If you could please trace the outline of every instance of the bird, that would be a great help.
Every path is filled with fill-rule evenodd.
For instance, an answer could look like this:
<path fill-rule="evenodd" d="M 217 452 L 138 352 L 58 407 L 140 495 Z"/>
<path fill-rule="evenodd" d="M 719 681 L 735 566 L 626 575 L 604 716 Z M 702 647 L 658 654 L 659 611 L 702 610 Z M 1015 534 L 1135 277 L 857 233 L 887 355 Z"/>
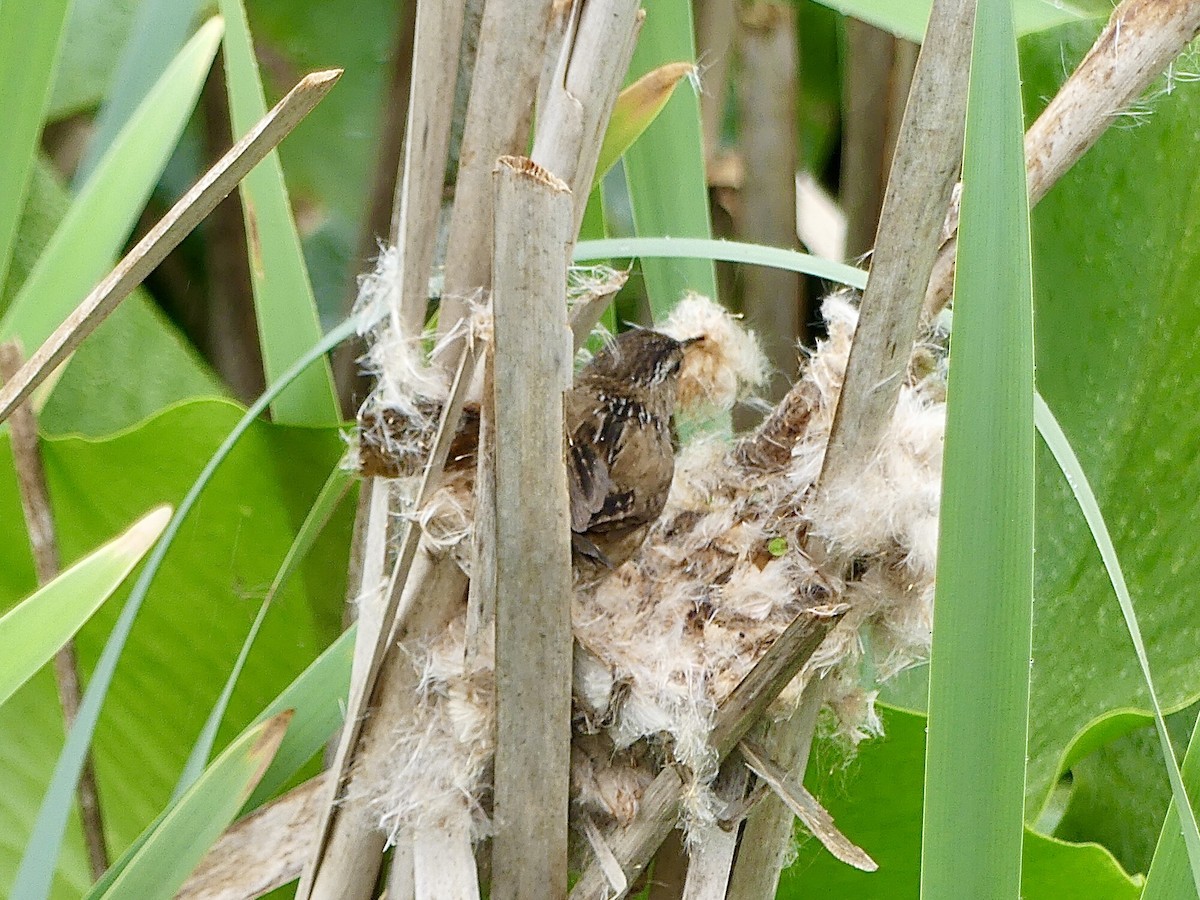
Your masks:
<path fill-rule="evenodd" d="M 650 329 L 635 329 L 623 333 L 602 349 L 578 375 L 565 400 L 567 463 L 574 570 L 577 583 L 596 584 L 635 554 L 665 506 L 674 471 L 675 439 L 672 422 L 678 394 L 679 376 L 686 348 L 703 337 L 680 340 Z"/>

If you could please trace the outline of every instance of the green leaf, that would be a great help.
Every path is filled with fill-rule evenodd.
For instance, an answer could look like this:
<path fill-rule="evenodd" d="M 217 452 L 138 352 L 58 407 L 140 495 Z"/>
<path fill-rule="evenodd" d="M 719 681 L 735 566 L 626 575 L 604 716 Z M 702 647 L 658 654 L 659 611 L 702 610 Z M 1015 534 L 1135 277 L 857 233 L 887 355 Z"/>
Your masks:
<path fill-rule="evenodd" d="M 816 0 L 824 5 L 911 41 L 921 43 L 933 0 Z M 1113 7 L 1104 0 L 1077 0 L 1073 3 L 1062 0 L 1013 0 L 1016 33 L 1022 35 L 1047 30 L 1067 22 L 1108 15 Z"/>
<path fill-rule="evenodd" d="M 105 890 L 93 895 L 112 899 L 147 900 L 172 898 L 209 848 L 232 821 L 277 752 L 293 714 L 286 711 L 254 727 L 230 745 L 179 800 L 168 810 Z"/>
<path fill-rule="evenodd" d="M 61 753 L 16 877 L 15 893 L 22 896 L 42 896 L 48 889 L 86 752 L 94 733 L 101 706 L 112 682 L 117 664 L 150 587 L 185 518 L 191 511 L 203 489 L 243 435 L 266 409 L 269 403 L 310 364 L 355 332 L 359 325 L 358 319 L 349 319 L 329 333 L 303 356 L 250 407 L 214 454 L 182 500 L 163 537 L 151 555 L 122 611 L 84 693 L 77 717 Z"/>
<path fill-rule="evenodd" d="M 275 382 L 321 335 L 316 306 L 277 152 L 272 152 L 238 186 L 243 202 L 248 249 L 260 341 L 267 383 Z M 267 111 L 242 0 L 220 0 L 220 9 L 227 22 L 224 52 L 233 131 L 239 136 L 247 132 Z M 277 398 L 271 409 L 277 421 L 289 424 L 324 425 L 340 422 L 330 366 L 323 358 Z"/>
<path fill-rule="evenodd" d="M 0 108 L 5 111 L 5 125 L 0 131 L 0 287 L 5 283 L 17 228 L 26 196 L 43 120 L 55 71 L 69 0 L 49 0 L 35 3 L 6 0 L 0 3 Z"/>
<path fill-rule="evenodd" d="M 70 567 L 0 618 L 0 705 L 60 650 L 124 580 L 165 528 L 170 516 L 169 507 L 159 507 L 138 521 L 122 534 Z"/>
<path fill-rule="evenodd" d="M 188 789 L 202 773 L 212 751 L 218 730 L 239 677 L 273 601 L 295 572 L 301 561 L 313 545 L 354 482 L 354 475 L 338 460 L 295 537 L 268 591 L 252 624 L 223 689 L 193 747 L 175 790 L 175 797 Z"/>
<path fill-rule="evenodd" d="M 1185 828 L 1179 814 L 1179 808 L 1173 799 L 1165 817 L 1148 876 L 1142 900 L 1171 900 L 1189 896 L 1196 890 L 1194 861 L 1187 843 Z M 1189 743 L 1182 770 L 1183 781 L 1189 789 L 1188 795 L 1193 806 L 1200 801 L 1200 719 L 1198 719 Z"/>
<path fill-rule="evenodd" d="M 1010 0 L 978 0 L 970 74 L 946 426 L 936 594 L 931 655 L 921 895 L 926 900 L 968 897 L 1014 897 L 1019 895 L 1032 619 L 1034 508 L 1033 341 L 1031 260 L 1019 72 Z"/>
<path fill-rule="evenodd" d="M 1038 396 L 1036 406 L 1038 429 L 1061 469 L 1078 502 L 1102 557 L 1134 647 L 1149 696 L 1160 743 L 1160 749 L 1171 786 L 1175 814 L 1181 821 L 1196 894 L 1200 897 L 1200 833 L 1194 812 L 1189 803 L 1179 768 L 1170 740 L 1137 617 L 1123 571 L 1105 521 L 1086 474 L 1061 428 L 1043 399 Z"/>
<path fill-rule="evenodd" d="M 31 353 L 61 323 L 109 268 L 131 231 L 165 165 L 194 106 L 218 46 L 223 23 L 217 18 L 206 23 L 181 51 L 114 142 L 94 174 L 76 198 L 0 322 L 0 338 L 20 337 Z"/>
<path fill-rule="evenodd" d="M 1200 407 L 1200 360 L 1194 350 L 1200 319 L 1194 286 L 1200 281 L 1200 246 L 1190 238 L 1190 223 L 1200 220 L 1200 166 L 1190 154 L 1200 125 L 1200 86 L 1177 79 L 1151 87 L 1150 114 L 1137 128 L 1121 127 L 1122 117 L 1034 210 L 1038 386 L 1087 472 L 1133 596 L 1164 713 L 1190 705 L 1200 695 L 1200 655 L 1196 654 L 1195 623 L 1200 617 L 1200 599 L 1185 574 L 1187 561 L 1200 554 L 1200 469 L 1190 463 L 1200 442 L 1200 419 L 1180 412 Z M 1101 558 L 1076 501 L 1047 449 L 1039 447 L 1035 637 L 1026 819 L 1035 820 L 1065 764 L 1073 742 L 1111 714 L 1136 710 L 1150 717 L 1146 687 Z M 1023 70 L 1028 118 L 1034 117 L 1095 39 L 1096 26 L 1087 22 L 1024 41 Z"/>
<path fill-rule="evenodd" d="M 840 747 L 819 740 L 810 759 L 805 782 L 833 816 L 840 830 L 881 864 L 878 872 L 864 873 L 840 863 L 798 827 L 799 852 L 797 861 L 782 874 L 778 900 L 816 897 L 893 900 L 918 896 L 921 853 L 922 775 L 925 752 L 925 716 L 881 706 L 884 737 L 863 742 L 849 761 Z M 1104 848 L 1091 844 L 1074 844 L 1046 837 L 1026 828 L 1023 835 L 1020 895 L 1024 900 L 1135 900 L 1140 893 L 1139 881 L 1130 878 Z"/>
<path fill-rule="evenodd" d="M 642 136 L 623 156 L 636 232 L 639 236 L 712 237 L 698 98 L 694 91 L 676 91 Z M 645 5 L 647 15 L 629 68 L 633 80 L 669 62 L 696 60 L 690 0 L 649 0 Z M 642 268 L 654 320 L 664 318 L 686 291 L 695 291 L 716 299 L 717 289 L 714 264 L 708 259 L 650 259 Z"/>

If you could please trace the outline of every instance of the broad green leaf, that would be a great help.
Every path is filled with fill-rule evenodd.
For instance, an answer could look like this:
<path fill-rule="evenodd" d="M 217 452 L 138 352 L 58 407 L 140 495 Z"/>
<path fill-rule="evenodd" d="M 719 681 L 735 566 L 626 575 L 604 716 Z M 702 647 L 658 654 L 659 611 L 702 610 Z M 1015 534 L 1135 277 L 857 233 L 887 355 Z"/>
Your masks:
<path fill-rule="evenodd" d="M 61 846 L 76 787 L 88 748 L 92 741 L 101 708 L 113 679 L 117 665 L 148 592 L 183 523 L 217 470 L 271 402 L 310 365 L 357 331 L 360 323 L 357 319 L 348 319 L 320 340 L 302 356 L 248 409 L 206 464 L 181 501 L 164 534 L 133 587 L 93 672 L 57 764 L 16 877 L 14 892 L 21 896 L 41 896 L 50 888 L 50 880 Z"/>
<path fill-rule="evenodd" d="M 1200 470 L 1190 463 L 1200 439 L 1200 421 L 1190 411 L 1200 407 L 1200 362 L 1193 351 L 1200 321 L 1194 286 L 1200 281 L 1200 247 L 1190 238 L 1192 223 L 1200 221 L 1200 165 L 1191 152 L 1200 123 L 1200 85 L 1175 80 L 1172 92 L 1150 101 L 1150 114 L 1134 129 L 1123 116 L 1033 211 L 1038 385 L 1088 474 L 1131 591 L 1164 712 L 1190 705 L 1200 693 L 1200 656 L 1196 654 L 1195 623 L 1200 617 L 1200 599 L 1186 576 L 1187 562 L 1200 552 Z M 1110 715 L 1149 710 L 1149 700 L 1123 618 L 1087 524 L 1048 450 L 1038 449 L 1036 593 L 1027 818 L 1035 821 L 1075 742 Z M 1024 91 L 1030 120 L 1091 45 L 1097 28 L 1093 24 L 1071 26 L 1023 42 Z"/>
<path fill-rule="evenodd" d="M 292 711 L 285 711 L 250 729 L 228 747 L 160 820 L 104 892 L 94 895 L 112 899 L 147 900 L 171 898 L 213 843 L 233 820 L 276 753 L 292 718 Z"/>
<path fill-rule="evenodd" d="M 867 22 L 901 37 L 918 43 L 922 41 L 933 0 L 816 0 L 844 14 Z M 1109 15 L 1113 7 L 1105 0 L 1013 0 L 1016 32 L 1020 35 L 1047 30 L 1067 22 Z"/>
<path fill-rule="evenodd" d="M 1085 518 L 1102 558 L 1127 627 L 1147 690 L 1159 738 L 1162 757 L 1171 788 L 1174 809 L 1181 821 L 1196 894 L 1200 898 L 1200 833 L 1194 812 L 1189 803 L 1167 728 L 1157 690 L 1151 671 L 1145 644 L 1129 590 L 1106 524 L 1087 477 L 1060 427 L 1042 398 L 1038 396 L 1035 408 L 1039 431 L 1067 480 Z"/>
<path fill-rule="evenodd" d="M 138 521 L 122 534 L 70 567 L 0 618 L 0 705 L 56 654 L 123 581 L 161 533 L 170 518 L 170 508 L 161 506 Z"/>
<path fill-rule="evenodd" d="M 256 422 L 218 471 L 164 563 L 138 617 L 107 699 L 94 747 L 102 796 L 118 798 L 104 808 L 111 847 L 118 854 L 165 807 L 187 754 L 227 676 L 261 601 L 323 481 L 345 448 L 335 429 L 309 430 Z M 65 436 L 42 441 L 63 555 L 70 558 L 94 546 L 144 509 L 161 502 L 179 503 L 201 468 L 241 416 L 241 409 L 226 400 L 204 400 L 173 407 L 123 434 L 99 440 Z M 272 606 L 231 699 L 217 741 L 218 749 L 264 709 L 340 632 L 351 515 L 343 508 Z M 38 676 L 0 709 L 0 771 L 7 773 L 0 799 L 0 896 L 10 896 L 13 877 L 64 739 L 52 679 Z M 0 436 L 0 610 L 31 590 L 33 580 L 6 437 Z M 84 676 L 91 676 L 121 607 L 108 602 L 75 639 Z M 77 824 L 72 825 L 54 897 L 79 897 L 87 875 Z M 323 720 L 339 714 L 336 699 L 319 711 Z"/>
<path fill-rule="evenodd" d="M 921 846 L 922 786 L 926 718 L 921 715 L 883 707 L 884 737 L 864 742 L 849 761 L 841 748 L 819 741 L 809 762 L 806 784 L 832 814 L 840 830 L 881 864 L 878 872 L 864 873 L 839 863 L 798 826 L 799 858 L 782 876 L 778 897 L 783 900 L 817 897 L 887 900 L 916 897 L 919 891 Z M 1093 844 L 1074 844 L 1040 835 L 1026 827 L 1023 838 L 1020 895 L 1025 900 L 1135 900 L 1140 893 L 1139 881 L 1128 876 L 1105 849 Z"/>
<path fill-rule="evenodd" d="M 338 460 L 308 513 L 280 566 L 253 622 L 223 689 L 193 747 L 175 790 L 176 797 L 190 787 L 203 771 L 211 754 L 217 731 L 223 719 L 238 679 L 273 601 L 287 583 L 326 525 L 354 482 L 354 475 L 343 466 L 343 460 Z"/>
<path fill-rule="evenodd" d="M 243 202 L 248 250 L 260 341 L 267 383 L 274 383 L 321 335 L 316 306 L 277 152 L 272 152 L 238 186 Z M 220 0 L 219 6 L 228 24 L 223 50 L 234 134 L 244 135 L 266 112 L 266 104 L 242 0 Z M 271 410 L 278 421 L 289 424 L 326 425 L 340 421 L 329 363 L 323 359 L 299 377 L 274 403 Z"/>
<path fill-rule="evenodd" d="M 1033 333 L 1031 260 L 1019 69 L 1010 0 L 979 0 L 975 14 L 963 167 L 963 187 L 955 285 L 954 331 L 951 343 L 929 696 L 929 737 L 926 762 L 921 887 L 923 900 L 1019 896 L 1032 620 L 1034 509 Z"/>
<path fill-rule="evenodd" d="M 0 338 L 19 336 L 31 353 L 75 307 L 100 278 L 108 271 L 139 216 L 194 106 L 218 46 L 222 28 L 221 19 L 212 19 L 197 32 L 167 69 L 114 142 L 93 175 L 79 193 L 0 322 Z"/>
<path fill-rule="evenodd" d="M 26 195 L 54 75 L 64 24 L 71 0 L 51 0 L 35 3 L 6 0 L 0 3 L 0 108 L 5 111 L 5 125 L 0 131 L 0 287 L 5 283 L 16 233 Z"/>
<path fill-rule="evenodd" d="M 678 62 L 664 65 L 650 71 L 621 91 L 616 100 L 601 146 L 594 181 L 597 185 L 654 120 L 669 100 L 679 82 L 697 71 L 693 63 Z"/>
<path fill-rule="evenodd" d="M 623 156 L 636 231 L 639 236 L 711 237 L 707 185 L 700 124 L 699 102 L 695 91 L 676 91 L 648 128 Z M 631 81 L 669 62 L 696 60 L 690 0 L 649 0 L 645 5 L 647 16 L 630 64 Z M 715 268 L 709 259 L 653 259 L 643 263 L 642 270 L 654 319 L 664 318 L 687 290 L 717 298 Z"/>

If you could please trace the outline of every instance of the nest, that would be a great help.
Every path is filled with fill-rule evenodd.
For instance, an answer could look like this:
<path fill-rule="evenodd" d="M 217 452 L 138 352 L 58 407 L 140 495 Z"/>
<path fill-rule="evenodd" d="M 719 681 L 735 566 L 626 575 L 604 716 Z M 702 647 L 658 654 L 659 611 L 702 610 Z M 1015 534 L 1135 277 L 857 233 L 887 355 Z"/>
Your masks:
<path fill-rule="evenodd" d="M 719 810 L 712 788 L 719 761 L 709 740 L 716 710 L 789 623 L 803 610 L 845 609 L 846 615 L 771 709 L 776 716 L 789 714 L 806 682 L 821 675 L 840 732 L 853 742 L 880 731 L 874 705 L 877 683 L 926 658 L 930 641 L 944 412 L 944 359 L 937 345 L 919 348 L 880 452 L 867 464 L 852 490 L 814 495 L 857 318 L 854 295 L 842 292 L 825 300 L 823 311 L 829 334 L 807 361 L 802 378 L 756 432 L 737 440 L 702 435 L 681 448 L 668 505 L 636 556 L 597 585 L 577 589 L 572 601 L 576 654 L 572 800 L 576 809 L 597 821 L 628 823 L 636 816 L 642 792 L 664 764 L 686 771 L 684 825 L 711 824 Z M 465 609 L 448 630 L 427 645 L 404 647 L 422 686 L 414 717 L 400 728 L 376 798 L 382 825 L 390 834 L 436 827 L 454 809 L 469 808 L 476 840 L 488 835 L 494 708 L 490 657 L 465 652 Z M 663 330 L 677 337 L 707 336 L 685 360 L 681 376 L 681 415 L 703 420 L 745 398 L 765 380 L 766 364 L 752 333 L 714 302 L 694 295 L 681 302 Z M 429 444 L 445 388 L 424 373 L 410 382 L 387 376 L 364 408 L 361 447 L 401 448 L 409 461 L 388 471 L 404 477 Z M 474 469 L 468 454 L 450 461 L 447 482 L 417 515 L 430 544 L 469 570 Z M 384 327 L 370 358 L 386 374 L 394 356 L 408 367 L 420 348 L 397 350 Z"/>

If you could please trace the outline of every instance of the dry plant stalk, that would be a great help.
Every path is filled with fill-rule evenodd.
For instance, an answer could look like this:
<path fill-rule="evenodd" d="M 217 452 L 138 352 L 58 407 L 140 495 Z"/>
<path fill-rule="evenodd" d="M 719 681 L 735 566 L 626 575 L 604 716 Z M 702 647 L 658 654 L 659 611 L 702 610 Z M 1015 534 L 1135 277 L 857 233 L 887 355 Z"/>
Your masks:
<path fill-rule="evenodd" d="M 1036 205 L 1059 179 L 1091 148 L 1112 123 L 1114 117 L 1156 79 L 1200 32 L 1200 5 L 1192 0 L 1122 0 L 1090 50 L 1026 134 L 1024 147 L 1029 178 L 1030 206 Z M 946 218 L 943 240 L 925 298 L 925 315 L 931 318 L 949 303 L 952 293 L 959 209 L 957 196 Z"/>
<path fill-rule="evenodd" d="M 572 635 L 570 615 L 571 555 L 567 477 L 564 459 L 564 392 L 571 386 L 572 358 L 566 299 L 568 248 L 575 230 L 569 186 L 530 159 L 502 156 L 495 169 L 495 222 L 493 263 L 494 533 L 490 536 L 495 556 L 495 652 L 496 726 L 491 897 L 502 898 L 561 897 L 566 892 L 571 718 Z"/>
<path fill-rule="evenodd" d="M 38 438 L 36 417 L 31 404 L 25 401 L 14 410 L 10 419 L 10 444 L 21 504 L 34 561 L 38 585 L 43 586 L 57 576 L 60 570 L 60 559 L 52 508 Z M 99 879 L 108 868 L 109 860 L 93 757 L 90 749 L 85 755 L 77 788 L 85 846 L 93 879 Z M 70 730 L 76 718 L 82 695 L 74 641 L 70 639 L 56 654 L 53 661 L 55 678 L 66 731 Z M 0 343 L 0 385 L 7 383 L 21 368 L 23 355 L 18 341 Z"/>
<path fill-rule="evenodd" d="M 45 341 L 16 375 L 0 389 L 0 423 L 8 418 L 12 411 L 68 357 L 82 342 L 237 185 L 245 176 L 299 124 L 326 95 L 340 77 L 341 69 L 308 74 L 292 90 L 185 193 Z"/>

